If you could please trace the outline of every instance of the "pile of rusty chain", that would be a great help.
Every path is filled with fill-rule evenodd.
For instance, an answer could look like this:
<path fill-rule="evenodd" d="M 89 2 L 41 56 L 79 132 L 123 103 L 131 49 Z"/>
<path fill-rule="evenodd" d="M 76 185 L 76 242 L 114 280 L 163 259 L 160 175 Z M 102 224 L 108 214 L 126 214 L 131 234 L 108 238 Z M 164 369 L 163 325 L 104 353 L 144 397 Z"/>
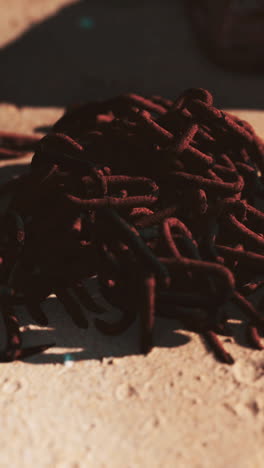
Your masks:
<path fill-rule="evenodd" d="M 94 321 L 96 327 L 105 334 L 120 334 L 140 317 L 140 350 L 146 354 L 152 347 L 152 333 L 156 315 L 178 319 L 187 328 L 202 334 L 220 360 L 232 364 L 233 358 L 224 348 L 217 334 L 231 334 L 227 304 L 233 302 L 242 310 L 250 344 L 257 349 L 263 349 L 259 334 L 264 328 L 264 317 L 261 302 L 255 305 L 254 294 L 264 283 L 264 214 L 260 209 L 264 191 L 263 181 L 264 145 L 248 123 L 215 108 L 211 94 L 203 89 L 186 90 L 175 102 L 155 95 L 149 99 L 130 94 L 100 102 L 91 102 L 69 109 L 40 142 L 20 135 L 0 133 L 1 154 L 17 155 L 33 147 L 35 151 L 30 170 L 19 178 L 10 181 L 0 187 L 3 209 L 0 241 L 1 259 L 1 300 L 8 336 L 7 348 L 1 354 L 2 360 L 13 360 L 41 351 L 46 346 L 22 349 L 19 326 L 13 310 L 16 304 L 25 304 L 33 317 L 40 325 L 48 322 L 40 304 L 53 292 L 79 327 L 89 326 L 82 307 L 99 314 L 107 312 L 86 289 L 85 280 L 96 275 L 104 298 L 122 312 L 121 320 L 114 323 L 96 317 Z"/>

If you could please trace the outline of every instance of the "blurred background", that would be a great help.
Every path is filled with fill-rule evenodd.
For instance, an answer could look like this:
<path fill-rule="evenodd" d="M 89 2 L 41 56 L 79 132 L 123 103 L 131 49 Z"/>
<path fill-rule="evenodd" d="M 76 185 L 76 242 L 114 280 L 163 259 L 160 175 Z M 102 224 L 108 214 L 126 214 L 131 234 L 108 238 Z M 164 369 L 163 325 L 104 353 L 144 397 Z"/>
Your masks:
<path fill-rule="evenodd" d="M 261 63 L 264 48 L 258 40 L 252 41 L 252 32 L 257 24 L 251 21 L 251 29 L 247 26 L 248 10 L 253 6 L 260 7 L 256 15 L 258 31 L 263 31 L 263 1 L 233 1 L 233 15 L 239 15 L 239 21 L 230 21 L 230 10 L 222 8 L 231 2 L 224 1 L 158 0 L 84 0 L 80 1 L 62 0 L 0 0 L 0 101 L 12 103 L 18 106 L 48 107 L 65 106 L 91 99 L 101 99 L 124 92 L 132 91 L 147 95 L 158 94 L 174 98 L 187 87 L 206 87 L 215 94 L 215 104 L 225 108 L 260 109 L 264 108 L 263 73 L 260 67 L 251 66 L 247 59 L 243 64 L 243 58 L 257 52 L 257 62 Z M 238 43 L 242 37 L 248 47 L 246 52 Z M 239 66 L 231 66 L 239 52 Z M 225 40 L 216 43 L 221 33 Z M 229 25 L 223 29 L 227 16 Z"/>

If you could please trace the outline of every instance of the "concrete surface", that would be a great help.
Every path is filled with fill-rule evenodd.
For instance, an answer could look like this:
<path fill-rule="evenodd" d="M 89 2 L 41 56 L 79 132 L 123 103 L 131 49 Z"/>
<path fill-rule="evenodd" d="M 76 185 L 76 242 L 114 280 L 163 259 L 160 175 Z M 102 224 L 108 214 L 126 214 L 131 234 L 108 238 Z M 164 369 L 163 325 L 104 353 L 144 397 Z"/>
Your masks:
<path fill-rule="evenodd" d="M 224 339 L 226 347 L 237 360 L 231 367 L 218 363 L 206 349 L 198 335 L 180 329 L 176 321 L 159 320 L 155 329 L 155 348 L 146 358 L 138 354 L 137 341 L 137 324 L 121 336 L 111 338 L 100 335 L 91 325 L 87 331 L 76 328 L 55 298 L 50 298 L 44 306 L 50 320 L 49 327 L 39 329 L 21 307 L 17 311 L 23 329 L 24 345 L 56 341 L 56 347 L 25 361 L 0 365 L 0 466 L 6 468 L 50 467 L 59 468 L 187 468 L 235 467 L 244 468 L 262 468 L 264 456 L 264 353 L 246 348 L 243 338 L 243 327 L 239 321 L 233 321 L 234 338 Z M 54 91 L 43 89 L 39 99 L 36 90 L 43 81 L 30 82 L 31 73 L 30 56 L 19 55 L 19 50 L 10 54 L 12 65 L 6 76 L 1 67 L 0 82 L 1 99 L 9 104 L 0 104 L 0 129 L 42 134 L 40 130 L 52 124 L 63 110 L 52 107 L 79 98 L 85 99 L 89 93 L 83 85 L 79 89 L 75 81 L 63 81 L 60 73 Z M 230 75 L 207 64 L 193 51 L 194 63 L 199 64 L 197 76 L 192 73 L 191 79 L 194 86 L 208 86 L 210 79 L 223 107 L 239 107 L 242 111 L 232 110 L 238 115 L 248 119 L 264 138 L 263 94 L 261 95 L 262 77 L 240 77 L 232 84 Z M 67 12 L 56 8 L 73 3 L 62 0 L 13 0 L 8 2 L 0 0 L 0 26 L 3 48 L 0 54 L 8 55 L 24 39 L 16 36 L 24 31 L 29 35 L 36 26 L 35 21 L 52 21 Z M 185 87 L 183 75 L 171 74 L 169 65 L 159 84 L 147 74 L 148 79 L 159 92 L 170 95 L 175 83 L 175 95 Z M 5 181 L 10 175 L 23 171 L 30 159 L 29 155 L 20 161 L 1 161 L 0 178 Z M 117 92 L 118 83 L 106 89 L 101 81 L 94 92 Z M 163 10 L 156 1 L 155 7 L 165 16 L 160 16 L 160 22 L 169 19 L 166 1 Z M 18 61 L 14 85 L 7 80 Z M 135 76 L 120 85 L 120 89 L 136 82 Z M 102 80 L 107 76 L 107 66 L 101 66 Z M 194 64 L 187 61 L 186 69 L 193 70 Z M 85 3 L 92 9 L 96 9 L 94 1 Z M 253 91 L 248 97 L 245 92 L 246 85 Z M 150 13 L 150 1 L 143 3 Z M 186 76 L 186 85 L 190 86 L 190 75 Z M 117 10 L 120 3 L 116 0 L 112 2 Z M 5 340 L 3 330 L 0 336 L 1 344 Z M 105 18 L 112 11 L 106 6 Z M 19 86 L 20 72 L 23 78 L 23 85 Z M 190 47 L 190 33 L 185 32 Z M 260 109 L 248 112 L 247 107 Z M 125 6 L 118 9 L 124 15 Z M 67 8 L 81 8 L 76 4 Z M 22 88 L 28 79 L 30 84 Z M 137 27 L 132 34 L 137 35 Z M 26 64 L 22 70 L 23 59 Z"/>

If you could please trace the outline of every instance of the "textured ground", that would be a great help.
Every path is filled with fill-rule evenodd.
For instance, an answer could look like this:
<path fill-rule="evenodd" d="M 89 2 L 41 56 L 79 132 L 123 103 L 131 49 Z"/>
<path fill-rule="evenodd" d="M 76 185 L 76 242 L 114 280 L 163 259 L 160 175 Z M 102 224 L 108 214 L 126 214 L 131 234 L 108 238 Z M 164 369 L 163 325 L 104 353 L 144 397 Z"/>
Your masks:
<path fill-rule="evenodd" d="M 264 453 L 264 353 L 246 348 L 243 338 L 243 328 L 238 321 L 233 324 L 235 339 L 226 339 L 225 346 L 237 360 L 233 366 L 220 365 L 207 350 L 198 336 L 179 329 L 177 322 L 159 320 L 155 332 L 155 348 L 146 358 L 137 354 L 137 325 L 120 337 L 103 337 L 91 326 L 87 331 L 77 330 L 55 299 L 51 298 L 44 307 L 51 322 L 48 328 L 39 330 L 21 308 L 18 312 L 24 332 L 25 344 L 45 343 L 56 340 L 56 346 L 42 355 L 20 362 L 0 365 L 0 466 L 19 468 L 37 467 L 74 468 L 90 467 L 97 468 L 156 468 L 161 467 L 222 468 L 227 467 L 262 468 Z M 64 35 L 70 23 L 67 9 L 57 12 L 58 7 L 71 4 L 71 14 L 84 15 L 84 5 L 63 0 L 0 0 L 0 24 L 2 48 L 0 60 L 5 60 L 7 71 L 1 67 L 1 100 L 9 103 L 0 105 L 0 128 L 31 133 L 39 132 L 56 120 L 62 111 L 57 105 L 88 96 L 91 88 L 71 74 L 71 81 L 64 82 L 58 68 L 47 89 L 40 75 L 31 75 L 38 50 L 32 43 L 35 34 L 46 34 L 45 29 L 37 32 L 35 22 L 48 22 L 52 31 L 57 20 L 60 27 L 56 36 Z M 179 27 L 185 39 L 187 55 L 184 72 L 177 75 L 175 65 L 167 67 L 175 75 L 153 77 L 153 89 L 171 96 L 175 80 L 175 93 L 189 85 L 209 87 L 218 94 L 218 99 L 225 107 L 258 108 L 258 111 L 239 110 L 235 112 L 253 123 L 258 132 L 264 136 L 263 96 L 260 92 L 263 82 L 262 77 L 236 77 L 212 67 L 199 54 L 182 22 Z M 86 72 L 95 95 L 104 95 L 133 85 L 141 87 L 143 72 L 138 70 L 138 82 L 132 72 L 126 82 L 105 84 L 104 66 L 91 73 L 86 63 Z M 22 172 L 31 155 L 20 161 L 1 162 L 0 176 L 3 181 L 12 174 Z M 162 22 L 171 17 L 166 2 L 163 8 L 155 1 L 154 13 L 148 25 L 149 31 L 158 31 L 158 11 Z M 116 12 L 128 22 L 128 9 L 114 0 Z M 101 2 L 102 18 L 117 16 Z M 145 20 L 153 10 L 146 0 L 143 11 Z M 149 54 L 158 65 L 163 59 L 150 48 Z M 30 35 L 31 47 L 27 56 L 28 39 L 19 39 L 23 31 Z M 159 39 L 148 33 L 148 45 Z M 20 72 L 23 80 L 29 82 L 26 87 L 19 86 Z M 50 46 L 51 63 L 55 63 L 56 54 Z M 148 65 L 144 68 L 149 81 L 152 68 Z M 100 8 L 90 1 L 92 11 L 97 8 L 98 24 Z M 77 50 L 74 64 L 83 63 Z M 117 69 L 111 70 L 109 64 L 109 75 L 114 79 Z M 48 56 L 42 42 L 39 53 Z M 67 49 L 61 66 L 65 72 Z M 194 70 L 194 63 L 197 67 L 197 76 L 187 74 Z M 136 21 L 136 12 L 130 7 L 130 12 Z M 98 74 L 97 82 L 93 81 L 94 73 Z M 26 67 L 20 68 L 24 59 Z M 168 28 L 168 37 L 173 32 Z"/>

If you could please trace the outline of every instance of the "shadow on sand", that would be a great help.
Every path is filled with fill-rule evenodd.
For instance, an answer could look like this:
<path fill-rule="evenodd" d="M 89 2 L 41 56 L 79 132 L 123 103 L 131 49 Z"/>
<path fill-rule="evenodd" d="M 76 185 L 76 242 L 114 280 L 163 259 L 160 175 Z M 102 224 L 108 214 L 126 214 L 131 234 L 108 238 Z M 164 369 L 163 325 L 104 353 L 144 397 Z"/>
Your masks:
<path fill-rule="evenodd" d="M 74 102 L 82 102 L 89 99 L 101 99 L 124 92 L 132 91 L 144 94 L 163 94 L 169 97 L 175 97 L 183 90 L 190 87 L 204 87 L 212 91 L 216 97 L 216 104 L 222 107 L 261 109 L 264 105 L 263 84 L 263 76 L 231 74 L 210 63 L 197 46 L 180 0 L 150 0 L 138 1 L 127 0 L 126 5 L 120 0 L 88 0 L 73 4 L 62 9 L 55 15 L 33 26 L 21 36 L 0 50 L 0 101 L 11 102 L 19 106 L 64 106 Z"/>

